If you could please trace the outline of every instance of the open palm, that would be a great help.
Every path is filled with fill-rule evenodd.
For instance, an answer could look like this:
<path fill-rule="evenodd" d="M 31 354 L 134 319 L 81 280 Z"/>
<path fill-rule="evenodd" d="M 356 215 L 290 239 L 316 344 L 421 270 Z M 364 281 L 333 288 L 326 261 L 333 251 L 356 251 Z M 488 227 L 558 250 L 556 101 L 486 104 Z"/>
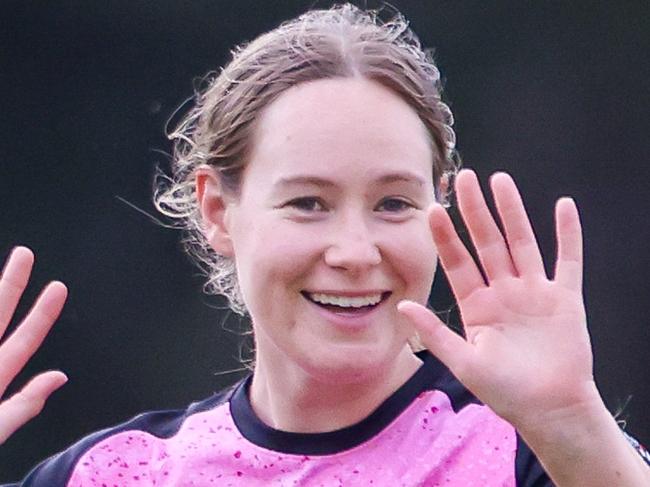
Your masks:
<path fill-rule="evenodd" d="M 462 170 L 455 181 L 460 211 L 480 260 L 480 269 L 458 236 L 446 211 L 438 206 L 430 212 L 430 224 L 442 265 L 447 275 L 461 312 L 466 338 L 459 337 L 442 324 L 434 314 L 416 303 L 402 302 L 399 307 L 416 325 L 425 344 L 475 395 L 500 415 L 515 425 L 537 421 L 545 415 L 560 415 L 585 403 L 599 400 L 592 373 L 592 356 L 582 296 L 582 240 L 578 212 L 572 200 L 562 197 L 556 207 L 558 255 L 553 279 L 547 278 L 538 245 L 517 188 L 509 175 L 498 173 L 491 178 L 491 186 L 504 234 L 500 231 L 487 206 L 475 175 L 472 171 Z"/>
<path fill-rule="evenodd" d="M 42 342 L 61 311 L 67 295 L 67 288 L 61 282 L 52 282 L 43 291 L 28 314 L 17 329 L 0 346 L 0 397 Z M 48 396 L 67 381 L 66 375 L 57 371 L 48 371 L 35 377 L 20 391 L 0 404 L 0 445 L 4 442 L 15 430 L 40 412 Z M 0 338 L 4 334 L 11 320 L 15 310 L 28 282 L 34 260 L 32 252 L 24 247 L 17 247 L 12 253 L 3 270 L 0 280 Z"/>

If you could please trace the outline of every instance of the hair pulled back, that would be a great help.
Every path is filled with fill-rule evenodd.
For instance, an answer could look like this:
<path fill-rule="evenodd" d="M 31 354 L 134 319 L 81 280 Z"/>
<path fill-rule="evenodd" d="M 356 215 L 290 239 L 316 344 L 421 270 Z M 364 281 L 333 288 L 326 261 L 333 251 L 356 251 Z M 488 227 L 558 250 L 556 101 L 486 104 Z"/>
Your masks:
<path fill-rule="evenodd" d="M 233 59 L 219 73 L 208 77 L 204 88 L 195 94 L 193 107 L 169 135 L 174 144 L 171 175 L 157 179 L 154 202 L 159 211 L 177 221 L 177 226 L 185 230 L 183 245 L 207 275 L 206 293 L 226 295 L 232 310 L 244 315 L 246 311 L 238 286 L 235 265 L 232 259 L 215 253 L 205 238 L 195 190 L 194 174 L 197 167 L 208 164 L 217 172 L 225 190 L 238 196 L 243 172 L 252 148 L 256 120 L 264 109 L 289 88 L 304 82 L 332 78 L 361 77 L 378 82 L 396 93 L 415 110 L 428 131 L 433 153 L 433 178 L 440 201 L 445 202 L 447 197 L 440 182 L 455 173 L 458 166 L 451 110 L 441 99 L 440 74 L 429 51 L 424 50 L 402 15 L 398 13 L 385 22 L 380 19 L 381 12 L 365 11 L 350 4 L 343 4 L 324 10 L 310 11 L 232 51 Z"/>

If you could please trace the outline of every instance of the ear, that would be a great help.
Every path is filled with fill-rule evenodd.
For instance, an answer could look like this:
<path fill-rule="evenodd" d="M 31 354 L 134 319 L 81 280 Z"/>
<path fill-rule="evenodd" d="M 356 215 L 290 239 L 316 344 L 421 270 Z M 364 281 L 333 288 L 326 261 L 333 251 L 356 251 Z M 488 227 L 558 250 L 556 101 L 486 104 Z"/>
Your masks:
<path fill-rule="evenodd" d="M 442 195 L 447 195 L 450 188 L 449 189 L 450 182 L 450 178 L 448 173 L 443 173 L 439 179 L 437 193 L 437 199 L 438 201 L 442 200 Z"/>
<path fill-rule="evenodd" d="M 196 194 L 201 215 L 204 234 L 209 243 L 218 254 L 228 257 L 232 257 L 234 253 L 232 242 L 227 222 L 228 200 L 225 195 L 223 189 L 219 176 L 214 169 L 206 165 L 197 168 L 195 175 Z"/>

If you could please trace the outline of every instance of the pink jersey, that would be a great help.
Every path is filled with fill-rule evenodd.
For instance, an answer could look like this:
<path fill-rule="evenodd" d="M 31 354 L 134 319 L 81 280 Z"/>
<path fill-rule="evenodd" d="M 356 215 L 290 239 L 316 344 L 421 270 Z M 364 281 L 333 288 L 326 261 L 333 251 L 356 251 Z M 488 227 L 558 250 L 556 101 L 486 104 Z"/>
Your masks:
<path fill-rule="evenodd" d="M 261 422 L 253 412 L 247 394 L 250 376 L 227 390 L 180 411 L 148 412 L 120 425 L 94 434 L 39 466 L 19 485 L 51 487 L 236 486 L 378 486 L 386 487 L 409 486 L 481 487 L 490 486 L 548 486 L 552 484 L 530 451 L 510 425 L 477 400 L 430 354 L 420 354 L 425 363 L 407 382 L 368 417 L 355 425 L 333 432 L 310 434 L 290 433 L 273 429 Z"/>

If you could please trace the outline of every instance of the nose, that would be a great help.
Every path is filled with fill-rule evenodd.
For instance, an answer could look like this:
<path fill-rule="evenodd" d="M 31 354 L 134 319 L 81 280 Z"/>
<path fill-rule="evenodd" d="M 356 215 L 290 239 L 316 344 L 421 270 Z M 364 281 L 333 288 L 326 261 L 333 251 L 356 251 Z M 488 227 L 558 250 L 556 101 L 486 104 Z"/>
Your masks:
<path fill-rule="evenodd" d="M 338 222 L 335 229 L 330 235 L 330 241 L 324 255 L 326 264 L 332 267 L 353 271 L 371 267 L 379 264 L 382 259 L 380 251 L 375 240 L 365 222 L 360 218 L 349 218 L 344 222 Z"/>

